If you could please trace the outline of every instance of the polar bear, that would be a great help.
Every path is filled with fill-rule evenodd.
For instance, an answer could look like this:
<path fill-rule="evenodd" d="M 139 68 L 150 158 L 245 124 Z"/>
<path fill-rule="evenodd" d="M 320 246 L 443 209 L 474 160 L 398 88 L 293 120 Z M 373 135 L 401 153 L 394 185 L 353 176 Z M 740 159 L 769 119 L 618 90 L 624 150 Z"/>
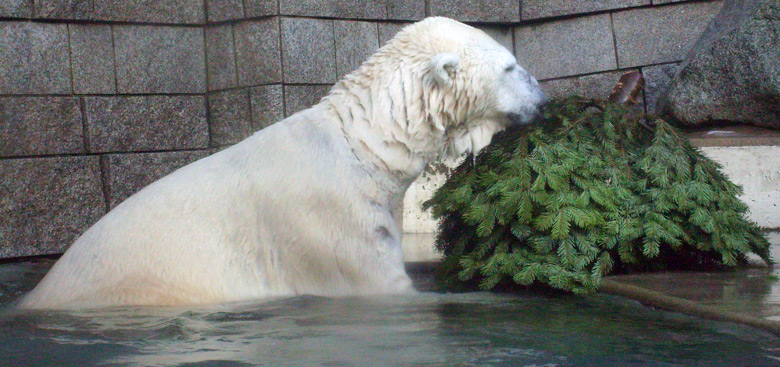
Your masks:
<path fill-rule="evenodd" d="M 331 296 L 396 293 L 413 291 L 402 260 L 401 232 L 393 213 L 411 182 L 434 160 L 478 151 L 489 143 L 493 134 L 509 125 L 530 123 L 545 97 L 536 80 L 520 67 L 511 53 L 481 31 L 450 19 L 435 17 L 407 26 L 356 70 L 337 83 L 318 104 L 262 130 L 234 146 L 186 166 L 149 185 L 116 207 L 78 238 L 35 289 L 18 303 L 22 309 L 65 309 L 131 305 L 181 305 L 215 303 L 304 294 Z"/>

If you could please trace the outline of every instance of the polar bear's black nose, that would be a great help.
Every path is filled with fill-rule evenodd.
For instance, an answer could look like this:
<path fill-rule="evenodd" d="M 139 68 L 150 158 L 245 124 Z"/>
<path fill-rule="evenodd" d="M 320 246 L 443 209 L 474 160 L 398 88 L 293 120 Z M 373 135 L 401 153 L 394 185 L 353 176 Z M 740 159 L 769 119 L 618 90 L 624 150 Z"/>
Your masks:
<path fill-rule="evenodd" d="M 540 90 L 539 92 L 540 94 L 540 100 L 537 106 L 537 108 L 541 111 L 545 109 L 550 102 L 550 98 L 547 94 Z"/>
<path fill-rule="evenodd" d="M 534 111 L 527 111 L 524 113 L 509 113 L 507 117 L 508 117 L 509 121 L 509 127 L 514 127 L 523 126 L 529 124 L 536 118 L 540 111 L 536 110 Z"/>
<path fill-rule="evenodd" d="M 546 109 L 550 102 L 550 99 L 547 94 L 540 90 L 538 91 L 539 101 L 536 105 L 535 117 L 537 117 L 541 116 L 543 111 Z"/>

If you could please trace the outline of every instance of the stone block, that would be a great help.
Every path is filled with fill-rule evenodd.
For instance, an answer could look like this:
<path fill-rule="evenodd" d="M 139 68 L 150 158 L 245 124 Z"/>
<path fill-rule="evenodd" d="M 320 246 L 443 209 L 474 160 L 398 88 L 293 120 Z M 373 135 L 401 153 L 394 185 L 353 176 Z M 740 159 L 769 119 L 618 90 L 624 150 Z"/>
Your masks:
<path fill-rule="evenodd" d="M 283 86 L 279 84 L 269 85 L 261 86 L 250 89 L 251 109 L 254 130 L 259 130 L 279 121 L 284 118 L 284 97 Z"/>
<path fill-rule="evenodd" d="M 35 0 L 35 17 L 46 19 L 101 20 L 106 21 L 118 21 L 175 24 L 201 24 L 205 22 L 203 0 Z"/>
<path fill-rule="evenodd" d="M 545 79 L 597 72 L 615 69 L 617 65 L 611 29 L 610 14 L 603 14 L 535 25 L 529 25 L 516 28 L 514 33 L 515 47 L 515 54 L 520 64 L 538 79 Z"/>
<path fill-rule="evenodd" d="M 256 17 L 272 15 L 279 15 L 279 7 L 278 0 L 244 0 L 245 15 L 248 17 Z"/>
<path fill-rule="evenodd" d="M 211 142 L 213 146 L 222 146 L 234 144 L 242 140 L 251 135 L 254 131 L 251 120 L 250 109 L 249 91 L 245 89 L 233 90 L 211 93 L 208 98 L 209 104 L 209 111 Z"/>
<path fill-rule="evenodd" d="M 54 24 L 10 21 L 12 22 L 0 22 L 0 64 L 0 94 L 71 94 L 70 69 L 70 64 L 68 52 L 68 41 L 67 26 L 63 24 Z"/>
<path fill-rule="evenodd" d="M 282 38 L 282 53 L 284 60 L 284 83 L 306 83 L 311 84 L 334 83 L 337 77 L 334 35 L 333 28 L 333 21 L 329 20 L 302 18 L 282 18 L 281 22 Z"/>
<path fill-rule="evenodd" d="M 236 51 L 238 82 L 239 86 L 252 86 L 261 84 L 278 83 L 282 81 L 282 71 L 279 28 L 278 17 L 264 20 L 243 22 L 234 26 L 234 35 Z"/>
<path fill-rule="evenodd" d="M 425 14 L 426 0 L 387 0 L 387 15 L 388 19 L 399 20 L 420 20 L 425 18 Z"/>
<path fill-rule="evenodd" d="M 73 68 L 73 86 L 75 94 L 116 94 L 116 84 L 113 43 L 111 26 L 105 25 L 91 25 L 69 24 L 71 55 L 71 60 Z"/>
<path fill-rule="evenodd" d="M 204 40 L 203 30 L 197 28 L 162 26 L 115 26 L 114 31 L 118 86 L 118 93 L 205 93 L 206 83 Z"/>
<path fill-rule="evenodd" d="M 681 61 L 689 49 L 695 42 L 722 6 L 722 2 L 694 2 L 668 6 L 621 11 L 613 14 L 613 19 L 618 58 L 620 68 L 624 68 L 654 64 Z"/>
<path fill-rule="evenodd" d="M 206 148 L 208 144 L 208 125 L 206 119 L 205 99 L 201 96 L 113 96 L 111 97 L 85 97 L 85 108 L 89 146 L 89 152 L 117 152 L 188 149 Z"/>
<path fill-rule="evenodd" d="M 656 65 L 642 68 L 642 73 L 645 80 L 645 84 L 644 93 L 647 112 L 653 114 L 659 112 L 656 109 L 658 99 L 665 90 L 671 80 L 679 68 L 677 63 L 672 64 Z"/>
<path fill-rule="evenodd" d="M 100 167 L 98 157 L 80 157 L 33 158 L 0 160 L 0 219 L 0 258 L 7 258 L 61 253 L 84 231 L 105 213 L 105 202 L 102 189 Z"/>
<path fill-rule="evenodd" d="M 395 23 L 379 23 L 378 26 L 379 41 L 380 47 L 385 44 L 390 40 L 402 29 L 412 22 L 397 22 Z"/>
<path fill-rule="evenodd" d="M 379 48 L 378 34 L 376 23 L 369 22 L 349 21 L 334 21 L 334 34 L 336 49 L 336 71 L 338 76 L 342 77 L 348 73 L 356 69 Z"/>
<path fill-rule="evenodd" d="M 137 22 L 176 24 L 200 24 L 205 23 L 204 0 L 94 0 L 94 19 L 103 20 Z M 77 0 L 63 0 L 67 1 L 79 1 Z"/>
<path fill-rule="evenodd" d="M 237 86 L 237 75 L 233 33 L 233 28 L 229 24 L 224 26 L 206 27 L 205 32 L 208 90 L 216 90 L 230 88 Z"/>
<path fill-rule="evenodd" d="M 230 20 L 244 18 L 243 0 L 206 0 L 207 12 L 207 20 L 210 22 L 220 22 Z"/>
<path fill-rule="evenodd" d="M 551 98 L 562 97 L 573 95 L 579 95 L 587 98 L 606 99 L 609 95 L 619 79 L 626 71 L 612 71 L 610 72 L 545 81 L 540 83 L 541 87 Z M 645 113 L 644 102 L 640 93 L 638 104 L 633 107 L 632 113 Z"/>
<path fill-rule="evenodd" d="M 285 115 L 289 116 L 295 113 L 308 108 L 318 103 L 323 96 L 327 95 L 333 85 L 284 85 L 285 111 Z"/>
<path fill-rule="evenodd" d="M 17 156 L 80 153 L 84 151 L 82 115 L 78 98 L 68 97 L 1 97 L 0 102 L 0 156 Z"/>
<path fill-rule="evenodd" d="M 94 12 L 94 0 L 34 0 L 34 15 L 36 18 L 51 19 L 65 19 L 80 20 L 99 19 Z"/>
<path fill-rule="evenodd" d="M 17 18 L 27 18 L 32 17 L 32 5 L 31 0 L 5 0 L 0 3 L 0 17 Z"/>
<path fill-rule="evenodd" d="M 527 20 L 568 15 L 588 13 L 616 9 L 650 5 L 650 0 L 599 0 L 593 1 L 571 0 L 524 0 L 522 4 L 522 19 Z"/>
<path fill-rule="evenodd" d="M 210 153 L 207 151 L 181 151 L 175 152 L 138 153 L 130 154 L 112 154 L 103 156 L 102 164 L 107 178 L 106 189 L 109 204 L 112 209 L 138 191 L 159 179 L 188 164 L 205 157 Z"/>
<path fill-rule="evenodd" d="M 513 40 L 513 32 L 510 27 L 488 26 L 479 26 L 477 27 L 486 33 L 494 39 L 500 44 L 505 47 L 512 53 L 514 49 Z"/>
<path fill-rule="evenodd" d="M 281 15 L 320 17 L 358 19 L 387 19 L 387 7 L 385 1 L 340 0 L 280 0 L 279 7 Z"/>
<path fill-rule="evenodd" d="M 197 93 L 205 91 L 205 76 L 203 44 L 204 39 L 202 30 L 194 28 L 170 27 L 145 27 L 130 26 L 116 28 L 117 57 L 120 92 L 157 93 Z"/>
<path fill-rule="evenodd" d="M 580 95 L 589 98 L 606 99 L 609 95 L 619 79 L 626 71 L 612 71 L 603 73 L 545 81 L 539 83 L 546 94 L 551 98 L 562 97 L 572 95 Z"/>
<path fill-rule="evenodd" d="M 516 22 L 520 20 L 520 1 L 494 0 L 473 1 L 465 0 L 429 0 L 430 12 L 432 16 L 443 16 L 453 18 L 460 21 L 483 22 Z"/>

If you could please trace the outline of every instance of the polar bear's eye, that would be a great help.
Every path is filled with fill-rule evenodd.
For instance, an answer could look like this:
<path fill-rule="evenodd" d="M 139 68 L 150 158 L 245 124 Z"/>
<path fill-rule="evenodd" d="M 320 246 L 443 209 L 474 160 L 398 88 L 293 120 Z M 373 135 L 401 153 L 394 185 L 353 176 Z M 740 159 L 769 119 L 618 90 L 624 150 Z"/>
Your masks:
<path fill-rule="evenodd" d="M 516 67 L 516 64 L 512 64 L 510 65 L 505 67 L 504 70 L 504 71 L 508 73 L 514 71 Z"/>

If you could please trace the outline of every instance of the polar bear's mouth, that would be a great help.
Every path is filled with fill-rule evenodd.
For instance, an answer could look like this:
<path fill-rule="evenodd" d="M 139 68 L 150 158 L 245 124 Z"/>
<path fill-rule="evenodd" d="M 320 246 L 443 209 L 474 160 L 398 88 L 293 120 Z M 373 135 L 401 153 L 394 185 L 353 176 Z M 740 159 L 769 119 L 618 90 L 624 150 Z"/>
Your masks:
<path fill-rule="evenodd" d="M 471 153 L 475 155 L 491 142 L 493 135 L 506 127 L 492 119 L 490 119 L 473 122 L 467 125 L 466 124 L 460 125 L 458 128 L 447 131 L 447 143 L 439 159 L 456 159 L 465 153 Z"/>

